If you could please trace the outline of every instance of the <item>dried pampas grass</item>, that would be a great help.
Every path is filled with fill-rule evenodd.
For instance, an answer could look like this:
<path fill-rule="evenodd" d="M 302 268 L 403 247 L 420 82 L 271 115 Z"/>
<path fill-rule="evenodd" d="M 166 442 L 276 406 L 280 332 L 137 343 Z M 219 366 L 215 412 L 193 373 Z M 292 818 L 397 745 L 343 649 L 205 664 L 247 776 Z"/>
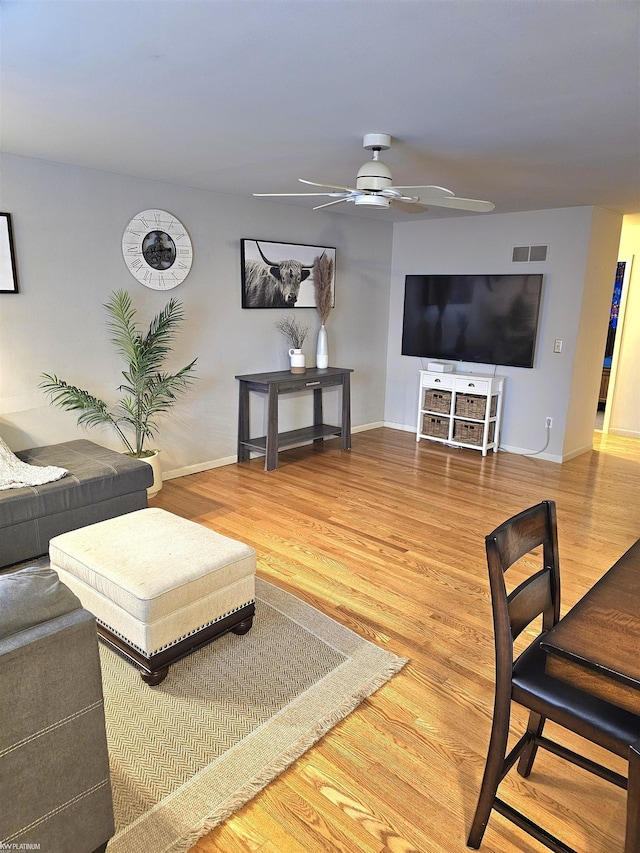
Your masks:
<path fill-rule="evenodd" d="M 325 324 L 331 310 L 332 304 L 332 285 L 334 269 L 334 261 L 323 252 L 321 256 L 315 258 L 313 266 L 314 285 L 316 306 L 322 325 Z"/>

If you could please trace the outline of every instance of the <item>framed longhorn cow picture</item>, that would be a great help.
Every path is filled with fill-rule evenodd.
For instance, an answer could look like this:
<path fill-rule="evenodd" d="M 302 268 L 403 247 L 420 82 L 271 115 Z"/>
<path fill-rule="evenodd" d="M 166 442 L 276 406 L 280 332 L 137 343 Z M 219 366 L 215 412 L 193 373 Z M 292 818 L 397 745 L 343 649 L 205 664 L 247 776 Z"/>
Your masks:
<path fill-rule="evenodd" d="M 252 239 L 241 239 L 242 308 L 272 308 L 287 309 L 316 307 L 316 288 L 314 280 L 314 262 L 323 256 L 330 261 L 328 268 L 331 274 L 331 307 L 335 306 L 335 248 L 276 242 Z"/>

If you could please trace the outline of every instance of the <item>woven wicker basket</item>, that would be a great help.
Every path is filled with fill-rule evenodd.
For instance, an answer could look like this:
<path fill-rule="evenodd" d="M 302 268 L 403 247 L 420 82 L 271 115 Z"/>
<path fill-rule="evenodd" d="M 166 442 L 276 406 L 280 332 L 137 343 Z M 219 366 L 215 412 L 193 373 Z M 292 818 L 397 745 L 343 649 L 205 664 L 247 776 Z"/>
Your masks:
<path fill-rule="evenodd" d="M 467 421 L 455 420 L 454 424 L 453 439 L 459 442 L 476 446 L 482 446 L 483 440 L 484 424 L 471 422 Z M 490 423 L 488 431 L 488 443 L 493 442 L 495 433 L 495 423 Z"/>
<path fill-rule="evenodd" d="M 459 394 L 456 398 L 455 412 L 456 416 L 467 417 L 482 420 L 485 418 L 486 404 L 486 396 Z M 496 416 L 498 395 L 491 397 L 490 417 Z"/>
<path fill-rule="evenodd" d="M 451 407 L 451 392 L 437 389 L 426 389 L 424 393 L 424 409 L 433 412 L 440 412 L 449 414 Z"/>
<path fill-rule="evenodd" d="M 449 431 L 449 418 L 440 418 L 424 413 L 422 423 L 422 434 L 428 436 L 445 439 L 448 439 Z"/>

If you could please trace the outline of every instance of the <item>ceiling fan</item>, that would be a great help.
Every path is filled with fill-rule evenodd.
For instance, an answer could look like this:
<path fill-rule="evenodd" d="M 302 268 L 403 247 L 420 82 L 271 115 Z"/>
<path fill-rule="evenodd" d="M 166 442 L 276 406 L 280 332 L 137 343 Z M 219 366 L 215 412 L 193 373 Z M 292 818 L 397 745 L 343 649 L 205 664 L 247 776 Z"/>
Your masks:
<path fill-rule="evenodd" d="M 407 212 L 422 212 L 428 209 L 427 205 L 478 212 L 491 212 L 496 205 L 488 201 L 456 197 L 452 191 L 442 187 L 433 185 L 413 186 L 394 186 L 390 170 L 380 159 L 380 151 L 388 150 L 391 145 L 391 138 L 389 134 L 371 133 L 363 137 L 363 148 L 373 151 L 373 159 L 367 162 L 358 170 L 355 187 L 325 184 L 299 178 L 300 182 L 311 186 L 323 188 L 325 192 L 287 193 L 252 193 L 258 197 L 302 197 L 325 196 L 335 200 L 318 205 L 312 209 L 317 210 L 344 202 L 353 202 L 356 206 L 389 207 L 391 202 L 407 205 Z M 404 191 L 420 190 L 420 195 L 407 195 Z"/>

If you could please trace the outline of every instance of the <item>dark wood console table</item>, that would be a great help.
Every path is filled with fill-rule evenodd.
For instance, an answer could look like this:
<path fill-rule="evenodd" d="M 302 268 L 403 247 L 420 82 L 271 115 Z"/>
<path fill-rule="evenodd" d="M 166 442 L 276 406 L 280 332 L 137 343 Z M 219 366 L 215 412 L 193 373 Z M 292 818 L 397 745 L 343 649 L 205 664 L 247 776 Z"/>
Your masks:
<path fill-rule="evenodd" d="M 304 374 L 293 374 L 289 371 L 282 371 L 241 375 L 235 377 L 239 382 L 238 451 L 238 462 L 249 461 L 251 451 L 265 454 L 265 471 L 275 470 L 278 464 L 278 449 L 311 440 L 316 443 L 328 437 L 340 436 L 342 450 L 351 449 L 350 378 L 351 369 L 329 367 L 324 369 L 308 368 Z M 280 394 L 300 392 L 313 389 L 313 425 L 282 433 L 278 433 L 278 399 Z M 267 436 L 250 438 L 249 395 L 251 391 L 267 396 Z M 322 404 L 323 389 L 335 386 L 342 386 L 342 410 L 341 425 L 335 426 L 323 423 Z"/>

